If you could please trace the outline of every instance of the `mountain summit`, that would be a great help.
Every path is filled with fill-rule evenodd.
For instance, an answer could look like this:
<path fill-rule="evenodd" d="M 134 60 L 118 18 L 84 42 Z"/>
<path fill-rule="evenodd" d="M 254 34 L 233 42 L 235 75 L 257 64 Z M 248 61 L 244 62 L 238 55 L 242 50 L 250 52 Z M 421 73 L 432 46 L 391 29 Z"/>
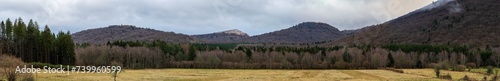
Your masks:
<path fill-rule="evenodd" d="M 241 31 L 237 29 L 231 29 L 233 30 L 229 30 L 220 32 L 217 33 L 231 34 L 235 35 L 248 36 L 246 33 Z"/>
<path fill-rule="evenodd" d="M 250 37 L 246 33 L 236 29 L 231 29 L 233 30 L 228 30 L 220 32 L 213 33 L 207 34 L 196 35 L 192 35 L 190 36 L 197 40 L 203 43 L 234 43 L 239 41 L 241 39 Z"/>

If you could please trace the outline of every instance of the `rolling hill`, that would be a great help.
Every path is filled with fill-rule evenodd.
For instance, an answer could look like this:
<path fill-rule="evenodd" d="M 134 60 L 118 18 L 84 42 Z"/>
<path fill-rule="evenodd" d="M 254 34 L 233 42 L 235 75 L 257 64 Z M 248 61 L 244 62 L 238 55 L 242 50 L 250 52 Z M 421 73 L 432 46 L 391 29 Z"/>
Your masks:
<path fill-rule="evenodd" d="M 73 40 L 77 43 L 85 43 L 102 44 L 111 41 L 123 40 L 128 41 L 150 41 L 159 40 L 167 42 L 176 43 L 186 43 L 195 42 L 194 39 L 187 35 L 174 33 L 175 32 L 166 32 L 152 29 L 142 28 L 130 25 L 111 25 L 111 26 L 93 29 L 84 30 L 76 33 L 72 34 Z"/>
<path fill-rule="evenodd" d="M 289 28 L 280 30 L 255 36 L 245 39 L 242 40 L 242 42 L 249 43 L 306 43 L 319 42 L 326 41 L 335 40 L 344 36 L 345 34 L 334 27 L 328 24 L 319 22 L 304 22 Z"/>

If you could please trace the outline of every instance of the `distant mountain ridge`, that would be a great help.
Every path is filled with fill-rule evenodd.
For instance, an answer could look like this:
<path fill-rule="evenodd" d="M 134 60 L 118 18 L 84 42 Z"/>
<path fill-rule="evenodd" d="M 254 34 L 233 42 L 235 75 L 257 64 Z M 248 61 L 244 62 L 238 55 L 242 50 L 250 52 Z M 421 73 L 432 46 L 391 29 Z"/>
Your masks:
<path fill-rule="evenodd" d="M 357 30 L 352 30 L 340 31 L 336 28 L 328 24 L 320 22 L 303 22 L 289 28 L 276 31 L 254 36 L 249 36 L 248 34 L 237 29 L 228 30 L 224 31 L 207 34 L 195 35 L 191 35 L 179 34 L 172 32 L 165 32 L 157 30 L 150 29 L 137 27 L 129 25 L 112 25 L 107 27 L 85 30 L 72 34 L 73 38 L 76 43 L 94 43 L 101 44 L 110 41 L 124 40 L 125 41 L 150 41 L 159 40 L 174 43 L 309 43 L 322 42 L 336 40 L 347 35 L 344 32 L 351 34 L 357 32 Z"/>
<path fill-rule="evenodd" d="M 188 35 L 173 33 L 175 32 L 166 32 L 152 29 L 142 28 L 130 25 L 111 25 L 111 26 L 99 28 L 85 30 L 72 34 L 73 40 L 77 43 L 86 43 L 103 44 L 109 41 L 115 41 L 119 40 L 130 41 L 150 41 L 159 40 L 172 43 L 186 43 L 195 42 L 195 40 L 189 36 Z"/>

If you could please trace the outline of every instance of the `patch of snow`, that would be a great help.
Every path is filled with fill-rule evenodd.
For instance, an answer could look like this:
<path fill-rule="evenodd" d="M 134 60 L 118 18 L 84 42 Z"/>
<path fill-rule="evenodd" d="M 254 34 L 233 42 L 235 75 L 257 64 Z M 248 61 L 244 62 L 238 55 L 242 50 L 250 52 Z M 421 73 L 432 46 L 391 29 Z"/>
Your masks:
<path fill-rule="evenodd" d="M 221 32 L 218 33 L 221 33 L 229 34 L 242 35 L 247 35 L 247 34 L 237 29 L 234 29 L 225 31 Z"/>

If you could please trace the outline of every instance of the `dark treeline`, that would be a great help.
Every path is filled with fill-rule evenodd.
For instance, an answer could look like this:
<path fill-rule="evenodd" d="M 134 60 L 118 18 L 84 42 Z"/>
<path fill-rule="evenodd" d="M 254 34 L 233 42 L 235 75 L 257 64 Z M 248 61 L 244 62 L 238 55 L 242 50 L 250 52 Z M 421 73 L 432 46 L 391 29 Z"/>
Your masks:
<path fill-rule="evenodd" d="M 403 44 L 394 44 L 382 46 L 359 45 L 343 46 L 322 47 L 316 46 L 304 46 L 300 47 L 292 46 L 249 46 L 234 44 L 174 44 L 157 41 L 153 42 L 135 42 L 119 41 L 122 43 L 116 42 L 111 42 L 106 45 L 92 45 L 85 47 L 81 46 L 77 48 L 77 65 L 105 65 L 109 64 L 122 65 L 127 68 L 234 68 L 257 69 L 350 69 L 362 69 L 390 67 L 399 68 L 418 68 L 433 67 L 437 65 L 446 66 L 451 69 L 461 66 L 475 67 L 494 66 L 498 67 L 500 64 L 500 48 L 494 48 L 489 46 L 481 47 L 476 47 L 452 45 L 425 45 Z"/>
<path fill-rule="evenodd" d="M 74 57 L 75 53 L 74 52 L 74 44 L 71 36 L 69 32 L 60 32 L 54 35 L 46 24 L 42 32 L 37 22 L 32 20 L 26 23 L 20 18 L 19 18 L 12 21 L 9 19 L 0 23 L 1 30 L 0 41 L 0 52 L 4 54 L 10 54 L 22 59 L 25 62 L 41 62 L 55 64 L 62 64 L 73 65 L 75 61 Z"/>

